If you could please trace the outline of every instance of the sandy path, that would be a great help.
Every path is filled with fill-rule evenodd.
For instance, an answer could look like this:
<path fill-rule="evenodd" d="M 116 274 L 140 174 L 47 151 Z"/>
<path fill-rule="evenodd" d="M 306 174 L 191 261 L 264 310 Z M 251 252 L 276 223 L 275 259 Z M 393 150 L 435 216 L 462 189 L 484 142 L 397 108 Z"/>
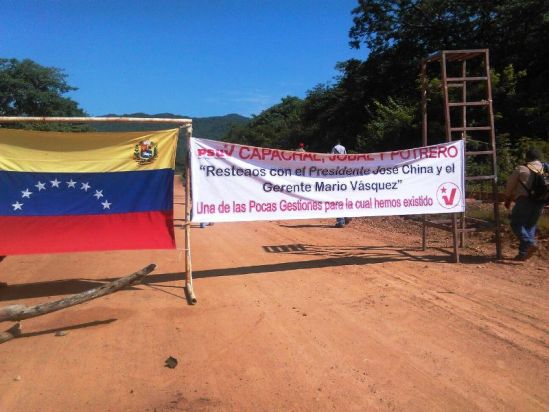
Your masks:
<path fill-rule="evenodd" d="M 183 254 L 179 251 L 143 251 L 7 257 L 0 265 L 0 279 L 11 286 L 0 290 L 0 305 L 43 302 L 84 290 L 112 278 L 122 277 L 152 262 L 159 264 L 144 284 L 86 304 L 23 322 L 24 337 L 0 345 L 0 411 L 111 411 L 220 410 L 243 411 L 306 410 L 549 410 L 549 302 L 547 262 L 538 258 L 526 263 L 493 263 L 488 260 L 469 259 L 470 263 L 451 264 L 446 254 L 437 250 L 419 251 L 418 240 L 368 228 L 356 220 L 346 229 L 334 229 L 332 220 L 311 220 L 220 224 L 204 229 L 192 228 L 194 286 L 199 303 L 188 307 L 182 293 Z M 174 370 L 163 366 L 168 355 L 180 361 Z M 182 193 L 178 191 L 175 203 L 181 218 Z M 182 247 L 183 229 L 177 227 L 178 244 Z M 66 337 L 53 336 L 56 330 L 68 330 Z M 3 322 L 0 331 L 12 326 Z"/>

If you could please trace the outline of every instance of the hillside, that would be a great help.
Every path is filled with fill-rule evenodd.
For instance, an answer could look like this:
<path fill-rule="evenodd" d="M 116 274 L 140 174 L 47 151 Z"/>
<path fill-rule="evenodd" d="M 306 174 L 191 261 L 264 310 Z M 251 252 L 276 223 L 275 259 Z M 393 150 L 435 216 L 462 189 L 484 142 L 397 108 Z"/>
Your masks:
<path fill-rule="evenodd" d="M 131 114 L 108 114 L 100 117 L 131 117 L 154 118 L 192 118 L 193 122 L 193 136 L 215 140 L 221 139 L 233 125 L 242 125 L 248 123 L 250 119 L 246 117 L 236 114 L 230 114 L 223 116 L 217 116 L 198 118 L 193 118 L 189 116 L 166 113 L 153 114 L 153 115 L 142 113 L 135 113 Z M 160 130 L 173 128 L 174 125 L 122 123 L 106 123 L 102 124 L 93 124 L 94 129 L 98 131 L 129 131 L 152 130 Z"/>

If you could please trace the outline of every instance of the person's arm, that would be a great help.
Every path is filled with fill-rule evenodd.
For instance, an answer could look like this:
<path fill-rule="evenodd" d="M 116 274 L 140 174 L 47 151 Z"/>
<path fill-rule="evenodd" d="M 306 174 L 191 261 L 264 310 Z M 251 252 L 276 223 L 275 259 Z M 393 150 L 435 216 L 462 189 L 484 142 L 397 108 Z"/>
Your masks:
<path fill-rule="evenodd" d="M 514 194 L 516 186 L 519 184 L 519 170 L 517 167 L 510 176 L 506 184 L 505 197 L 504 205 L 506 209 L 509 209 L 512 201 L 514 200 Z"/>

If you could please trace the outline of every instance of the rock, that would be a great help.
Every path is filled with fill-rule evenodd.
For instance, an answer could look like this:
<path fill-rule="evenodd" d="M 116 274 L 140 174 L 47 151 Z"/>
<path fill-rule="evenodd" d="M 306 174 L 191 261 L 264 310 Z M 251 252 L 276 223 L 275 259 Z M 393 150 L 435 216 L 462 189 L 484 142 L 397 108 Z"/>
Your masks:
<path fill-rule="evenodd" d="M 165 366 L 172 369 L 176 367 L 178 363 L 177 359 L 171 356 L 167 358 L 165 362 Z"/>

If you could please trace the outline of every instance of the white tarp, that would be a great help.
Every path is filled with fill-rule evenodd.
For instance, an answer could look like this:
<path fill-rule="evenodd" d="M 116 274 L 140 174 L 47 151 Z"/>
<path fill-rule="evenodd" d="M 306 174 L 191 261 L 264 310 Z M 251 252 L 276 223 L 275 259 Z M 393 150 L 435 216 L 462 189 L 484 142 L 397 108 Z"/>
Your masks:
<path fill-rule="evenodd" d="M 191 137 L 192 222 L 218 222 L 348 217 L 394 215 L 451 213 L 464 212 L 464 163 L 463 140 L 438 145 L 379 153 L 341 155 L 288 151 L 227 143 Z"/>

